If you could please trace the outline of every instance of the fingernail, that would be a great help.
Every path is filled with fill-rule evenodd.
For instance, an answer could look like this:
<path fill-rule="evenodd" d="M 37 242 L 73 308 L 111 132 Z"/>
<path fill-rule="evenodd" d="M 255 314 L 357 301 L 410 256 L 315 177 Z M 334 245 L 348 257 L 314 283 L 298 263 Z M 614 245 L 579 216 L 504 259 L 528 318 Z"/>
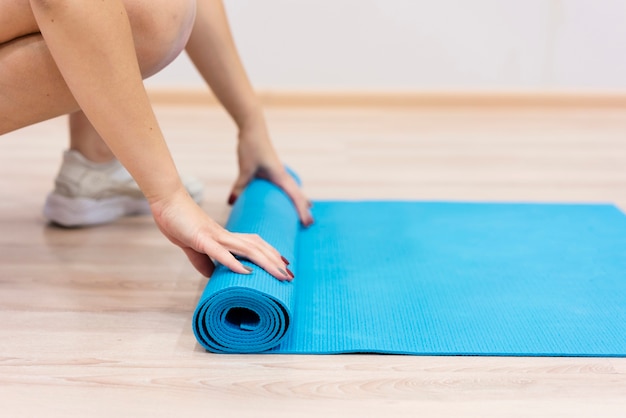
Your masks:
<path fill-rule="evenodd" d="M 278 268 L 279 272 L 285 276 L 291 277 L 284 269 L 280 268 Z"/>
<path fill-rule="evenodd" d="M 244 265 L 244 269 L 248 271 L 248 273 L 251 273 L 253 270 L 253 268 Z"/>
<path fill-rule="evenodd" d="M 282 261 L 287 265 L 291 264 L 290 263 L 284 256 L 281 256 Z"/>
<path fill-rule="evenodd" d="M 313 207 L 313 203 L 310 201 L 308 201 L 308 206 L 309 208 Z"/>
<path fill-rule="evenodd" d="M 286 270 L 291 278 L 293 279 L 295 276 L 293 272 L 291 272 L 287 267 Z"/>
<path fill-rule="evenodd" d="M 304 224 L 306 227 L 309 227 L 314 224 L 314 220 L 313 219 L 311 219 L 308 221 Z"/>
<path fill-rule="evenodd" d="M 237 196 L 233 193 L 231 193 L 230 197 L 229 195 L 228 203 L 229 205 L 233 205 L 236 201 L 237 200 Z"/>

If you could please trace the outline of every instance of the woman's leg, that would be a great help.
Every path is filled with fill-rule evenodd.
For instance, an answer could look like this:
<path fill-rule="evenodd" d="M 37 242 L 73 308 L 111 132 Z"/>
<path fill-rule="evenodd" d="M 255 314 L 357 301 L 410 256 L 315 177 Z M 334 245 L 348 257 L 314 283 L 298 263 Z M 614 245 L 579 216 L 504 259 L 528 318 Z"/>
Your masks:
<path fill-rule="evenodd" d="M 0 0 L 0 135 L 56 116 L 78 111 L 78 106 L 59 71 L 38 29 L 32 13 L 29 0 Z M 195 0 L 125 0 L 124 5 L 128 14 L 140 68 L 144 77 L 154 74 L 171 62 L 183 49 L 190 33 L 195 15 Z"/>
<path fill-rule="evenodd" d="M 70 149 L 63 154 L 62 162 L 54 182 L 55 186 L 52 192 L 47 195 L 43 210 L 44 216 L 53 223 L 69 227 L 82 227 L 112 222 L 122 217 L 150 213 L 150 207 L 137 184 L 127 171 L 115 158 L 108 147 L 83 113 L 80 111 L 70 114 Z M 197 203 L 201 202 L 203 195 L 203 184 L 195 178 L 182 176 L 181 179 L 188 193 Z"/>
<path fill-rule="evenodd" d="M 19 128 L 63 114 L 77 110 L 77 105 L 59 72 L 40 34 L 30 34 L 0 45 L 0 134 L 6 133 Z"/>
<path fill-rule="evenodd" d="M 107 163 L 115 158 L 113 154 L 82 111 L 78 111 L 69 115 L 69 125 L 70 143 L 69 149 L 81 153 L 87 159 L 95 163 Z"/>
<path fill-rule="evenodd" d="M 39 32 L 37 25 L 30 6 L 29 0 L 0 0 L 0 45 L 25 35 L 37 32 Z"/>
<path fill-rule="evenodd" d="M 77 105 L 57 67 L 37 27 L 28 0 L 0 0 L 0 107 L 0 134 L 63 114 L 71 113 L 71 151 L 65 153 L 62 165 L 55 182 L 55 189 L 47 198 L 44 212 L 51 221 L 68 226 L 81 226 L 109 222 L 125 215 L 149 212 L 149 207 L 137 185 L 125 169 L 113 157 L 111 152 Z M 131 25 L 135 46 L 142 75 L 149 76 L 164 67 L 183 49 L 191 29 L 195 12 L 195 2 L 187 0 L 146 2 L 127 0 L 125 4 Z M 198 202 L 201 198 L 202 183 L 187 180 L 185 184 L 189 192 Z"/>
<path fill-rule="evenodd" d="M 229 232 L 214 221 L 194 203 L 185 191 L 141 81 L 142 72 L 138 63 L 146 63 L 137 35 L 146 32 L 146 28 L 129 19 L 131 11 L 122 0 L 93 1 L 71 0 L 29 0 L 46 42 L 45 46 L 51 51 L 65 83 L 45 83 L 24 71 L 29 68 L 23 58 L 15 60 L 5 44 L 1 46 L 0 65 L 0 114 L 10 115 L 0 121 L 0 134 L 43 119 L 41 115 L 68 113 L 79 105 L 114 153 L 133 176 L 149 200 L 154 219 L 160 230 L 169 241 L 183 250 L 196 269 L 207 277 L 214 271 L 213 258 L 236 273 L 249 274 L 252 269 L 243 265 L 236 255 L 250 260 L 280 280 L 290 280 L 294 277 L 285 270 L 288 263 L 278 251 L 258 236 Z M 175 13 L 165 13 L 165 25 L 154 24 L 155 17 L 182 0 L 144 0 L 144 21 L 153 37 L 149 43 L 162 52 L 163 42 L 158 42 L 170 26 L 176 26 L 174 37 L 158 63 L 164 65 L 183 48 L 193 23 L 195 7 L 181 14 L 181 8 L 174 8 Z M 24 108 L 22 102 L 14 103 L 11 99 L 35 94 L 53 97 L 67 97 L 70 89 L 76 100 L 62 101 L 52 109 L 34 102 L 35 109 Z M 14 52 L 20 53 L 22 45 L 7 41 Z M 2 6 L 12 0 L 0 0 L 0 17 L 8 10 Z M 46 62 L 46 70 L 55 71 L 54 63 Z M 181 26 L 173 25 L 172 21 L 181 21 Z M 15 81 L 15 86 L 5 80 Z"/>

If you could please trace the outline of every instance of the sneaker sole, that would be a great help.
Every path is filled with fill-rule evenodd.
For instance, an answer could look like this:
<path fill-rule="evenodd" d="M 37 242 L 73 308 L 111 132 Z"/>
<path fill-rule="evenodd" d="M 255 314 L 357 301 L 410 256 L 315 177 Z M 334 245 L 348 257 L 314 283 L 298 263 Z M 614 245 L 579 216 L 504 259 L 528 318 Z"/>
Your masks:
<path fill-rule="evenodd" d="M 43 212 L 45 217 L 52 222 L 67 227 L 75 227 L 95 225 L 111 222 L 125 216 L 148 214 L 151 212 L 148 202 L 144 199 L 139 199 L 126 196 L 118 196 L 106 199 L 98 200 L 83 198 L 69 198 L 53 193 L 47 196 Z"/>

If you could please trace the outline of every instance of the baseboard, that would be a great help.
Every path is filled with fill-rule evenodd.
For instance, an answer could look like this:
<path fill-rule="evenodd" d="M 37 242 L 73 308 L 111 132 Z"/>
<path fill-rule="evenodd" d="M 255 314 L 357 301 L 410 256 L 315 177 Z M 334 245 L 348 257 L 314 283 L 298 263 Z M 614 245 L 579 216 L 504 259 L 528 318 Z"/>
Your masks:
<path fill-rule="evenodd" d="M 525 106 L 535 107 L 539 106 L 560 107 L 595 107 L 626 108 L 626 92 L 586 91 L 563 91 L 547 92 L 507 91 L 491 92 L 487 91 L 465 92 L 389 92 L 289 91 L 258 91 L 258 95 L 263 106 L 294 107 L 404 107 L 437 106 L 489 107 Z M 212 106 L 220 104 L 212 93 L 203 90 L 159 89 L 148 89 L 149 96 L 154 104 L 165 105 L 187 105 Z"/>

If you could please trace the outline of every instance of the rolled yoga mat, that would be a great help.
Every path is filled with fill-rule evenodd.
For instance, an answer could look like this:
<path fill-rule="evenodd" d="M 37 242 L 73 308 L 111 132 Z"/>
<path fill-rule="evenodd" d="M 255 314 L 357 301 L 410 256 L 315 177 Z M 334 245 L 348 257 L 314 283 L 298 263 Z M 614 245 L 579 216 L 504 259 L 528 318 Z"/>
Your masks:
<path fill-rule="evenodd" d="M 612 205 L 581 204 L 477 203 L 386 201 L 316 201 L 313 208 L 316 224 L 303 230 L 289 199 L 278 188 L 263 180 L 253 180 L 234 206 L 226 227 L 232 231 L 258 233 L 292 262 L 290 266 L 296 277 L 292 283 L 279 282 L 261 269 L 248 263 L 254 270 L 251 275 L 238 275 L 219 265 L 202 294 L 193 317 L 193 329 L 199 343 L 209 351 L 220 353 L 289 353 L 312 354 L 349 353 L 382 353 L 431 355 L 582 356 L 626 356 L 626 216 Z"/>

